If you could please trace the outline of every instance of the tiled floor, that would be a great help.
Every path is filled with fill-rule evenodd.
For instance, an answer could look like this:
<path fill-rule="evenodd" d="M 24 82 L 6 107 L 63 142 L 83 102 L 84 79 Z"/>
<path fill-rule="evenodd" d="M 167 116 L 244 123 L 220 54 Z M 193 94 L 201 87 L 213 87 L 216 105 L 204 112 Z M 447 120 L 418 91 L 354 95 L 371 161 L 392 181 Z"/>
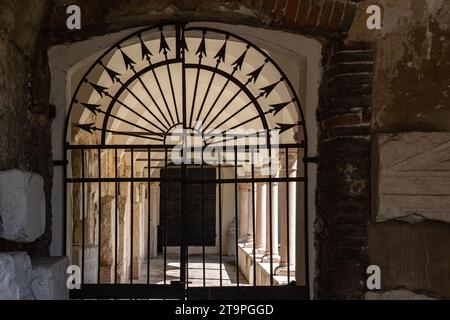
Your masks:
<path fill-rule="evenodd" d="M 220 272 L 222 272 L 222 286 L 231 286 L 236 285 L 236 266 L 233 258 L 226 257 L 222 257 L 222 265 L 220 265 L 219 257 L 214 255 L 207 255 L 205 261 L 205 286 L 220 286 Z M 189 286 L 203 286 L 203 260 L 202 255 L 189 255 L 188 262 L 188 268 L 187 272 L 188 276 Z M 151 259 L 150 268 L 150 283 L 155 284 L 164 284 L 164 259 L 162 255 Z M 166 266 L 166 284 L 170 284 L 170 281 L 179 281 L 180 269 L 180 262 L 178 256 L 167 256 Z M 133 283 L 147 283 L 147 260 L 141 264 L 140 280 L 134 280 Z M 249 285 L 247 280 L 239 271 L 239 281 L 240 285 Z"/>

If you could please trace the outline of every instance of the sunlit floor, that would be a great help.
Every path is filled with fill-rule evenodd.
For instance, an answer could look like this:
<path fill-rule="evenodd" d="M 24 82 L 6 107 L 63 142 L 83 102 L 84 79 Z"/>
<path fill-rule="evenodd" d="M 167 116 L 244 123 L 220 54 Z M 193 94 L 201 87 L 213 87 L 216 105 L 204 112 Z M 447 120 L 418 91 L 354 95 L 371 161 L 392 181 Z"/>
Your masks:
<path fill-rule="evenodd" d="M 220 265 L 219 257 L 215 255 L 207 255 L 205 261 L 205 266 L 203 269 L 203 259 L 202 255 L 189 255 L 188 260 L 188 264 L 187 277 L 189 282 L 189 286 L 206 286 L 210 287 L 215 286 L 220 286 L 220 271 L 222 274 L 222 286 L 235 286 L 237 283 L 237 272 L 234 258 L 222 256 L 222 265 Z M 155 284 L 164 284 L 164 256 L 160 256 L 150 259 L 150 283 Z M 180 262 L 178 256 L 168 256 L 166 262 L 166 284 L 170 284 L 170 281 L 180 281 Z M 147 261 L 144 261 L 141 265 L 140 275 L 139 280 L 133 280 L 133 283 L 147 283 Z M 247 280 L 239 271 L 239 285 L 249 285 Z M 203 274 L 205 274 L 205 281 L 203 281 Z"/>

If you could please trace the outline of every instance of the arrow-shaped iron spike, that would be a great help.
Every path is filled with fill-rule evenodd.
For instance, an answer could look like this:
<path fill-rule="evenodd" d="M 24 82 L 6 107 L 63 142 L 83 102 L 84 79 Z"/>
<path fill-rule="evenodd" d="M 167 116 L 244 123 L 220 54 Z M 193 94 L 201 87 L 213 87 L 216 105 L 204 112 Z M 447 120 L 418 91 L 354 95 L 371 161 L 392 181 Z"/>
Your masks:
<path fill-rule="evenodd" d="M 108 74 L 111 79 L 113 83 L 117 81 L 118 79 L 119 81 L 119 78 L 120 74 L 118 72 L 114 71 L 113 70 L 109 68 L 104 65 L 103 66 L 104 68 Z"/>
<path fill-rule="evenodd" d="M 99 110 L 100 105 L 96 104 L 80 103 L 91 112 L 96 115 Z"/>
<path fill-rule="evenodd" d="M 97 129 L 94 125 L 96 123 L 89 123 L 87 124 L 73 124 L 77 127 L 91 134 Z"/>
<path fill-rule="evenodd" d="M 170 51 L 170 47 L 169 47 L 167 42 L 162 31 L 161 30 L 160 45 L 159 53 L 161 53 L 161 51 L 165 51 L 162 53 L 166 54 L 168 50 L 169 51 Z"/>
<path fill-rule="evenodd" d="M 262 65 L 258 68 L 253 71 L 246 76 L 248 76 L 250 77 L 249 80 L 251 82 L 253 81 L 255 83 L 261 72 L 265 64 Z"/>
<path fill-rule="evenodd" d="M 107 91 L 107 88 L 93 83 L 91 82 L 89 82 L 90 84 L 99 95 L 103 98 L 103 96 L 107 94 L 106 89 Z"/>
<path fill-rule="evenodd" d="M 203 36 L 199 46 L 195 54 L 195 55 L 199 55 L 200 59 L 202 57 L 206 57 L 206 49 L 205 34 L 203 34 Z"/>
<path fill-rule="evenodd" d="M 278 123 L 277 122 L 278 127 L 275 129 L 279 129 L 280 131 L 279 133 L 281 134 L 286 131 L 292 128 L 293 128 L 298 125 L 302 125 L 302 124 L 301 120 L 300 122 L 292 124 Z"/>
<path fill-rule="evenodd" d="M 239 58 L 235 59 L 237 60 L 233 62 L 232 65 L 233 67 L 234 65 L 235 69 L 237 69 L 241 70 L 246 54 L 248 50 L 248 47 L 242 54 Z"/>
<path fill-rule="evenodd" d="M 181 39 L 180 44 L 180 49 L 182 50 L 184 49 L 185 51 L 189 51 L 184 35 L 183 36 Z"/>
<path fill-rule="evenodd" d="M 217 62 L 225 62 L 226 49 L 227 41 L 225 41 L 225 42 L 221 48 L 215 56 L 214 59 L 217 59 Z"/>
<path fill-rule="evenodd" d="M 126 69 L 127 71 L 130 67 L 132 69 L 135 63 L 134 61 L 121 50 L 120 49 L 123 58 Z"/>
<path fill-rule="evenodd" d="M 265 95 L 266 99 L 277 85 L 278 85 L 279 81 L 278 81 L 274 83 L 265 87 L 261 88 L 260 90 L 262 94 L 263 95 Z"/>
<path fill-rule="evenodd" d="M 141 48 L 142 60 L 147 59 L 149 59 L 152 54 L 151 52 L 142 40 L 141 38 L 140 42 L 141 44 Z"/>
<path fill-rule="evenodd" d="M 291 103 L 291 101 L 287 101 L 289 102 L 286 102 L 275 104 L 270 105 L 271 108 L 273 108 L 269 111 L 273 112 L 274 117 L 277 114 L 284 108 L 289 104 Z"/>

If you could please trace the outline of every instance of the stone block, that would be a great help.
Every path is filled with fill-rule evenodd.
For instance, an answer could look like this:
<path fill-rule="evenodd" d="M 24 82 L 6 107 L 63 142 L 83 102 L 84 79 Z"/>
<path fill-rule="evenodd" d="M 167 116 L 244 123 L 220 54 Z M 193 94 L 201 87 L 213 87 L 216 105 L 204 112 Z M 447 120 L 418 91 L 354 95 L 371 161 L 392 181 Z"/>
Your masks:
<path fill-rule="evenodd" d="M 412 133 L 389 134 L 381 134 L 376 136 L 373 145 L 373 153 L 372 176 L 373 208 L 374 220 L 378 222 L 393 219 L 401 220 L 413 223 L 427 219 L 441 221 L 450 222 L 450 133 L 444 132 L 410 132 Z"/>
<path fill-rule="evenodd" d="M 0 253 L 0 300 L 28 300 L 33 299 L 30 288 L 31 272 L 31 264 L 29 256 L 24 252 L 10 252 L 6 253 Z"/>
<path fill-rule="evenodd" d="M 69 298 L 68 288 L 66 282 L 68 276 L 66 272 L 69 265 L 69 261 L 68 257 L 46 257 L 44 258 L 37 258 L 32 260 L 32 270 L 31 275 L 32 279 L 31 283 L 31 287 L 34 297 L 38 300 L 65 300 Z"/>
<path fill-rule="evenodd" d="M 20 242 L 33 242 L 43 234 L 45 229 L 46 209 L 43 178 L 37 174 L 14 170 L 0 172 L 0 237 L 11 241 Z"/>

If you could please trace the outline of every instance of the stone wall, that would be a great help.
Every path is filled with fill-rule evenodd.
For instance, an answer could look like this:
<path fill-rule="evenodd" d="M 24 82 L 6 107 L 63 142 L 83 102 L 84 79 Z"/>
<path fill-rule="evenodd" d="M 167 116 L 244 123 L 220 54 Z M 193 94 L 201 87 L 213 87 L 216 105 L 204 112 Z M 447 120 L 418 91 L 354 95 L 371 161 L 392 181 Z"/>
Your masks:
<path fill-rule="evenodd" d="M 349 39 L 374 42 L 377 48 L 374 72 L 372 131 L 393 140 L 402 137 L 394 133 L 404 133 L 405 140 L 417 141 L 408 146 L 413 149 L 408 164 L 416 170 L 426 170 L 428 177 L 432 178 L 433 190 L 446 195 L 448 188 L 437 181 L 444 181 L 448 168 L 445 164 L 445 144 L 441 150 L 429 150 L 425 155 L 419 156 L 423 151 L 436 145 L 428 132 L 440 132 L 448 134 L 450 127 L 450 42 L 450 2 L 443 0 L 416 0 L 412 1 L 392 0 L 371 0 L 362 2 L 349 33 Z M 370 220 L 368 227 L 369 244 L 368 251 L 369 263 L 380 265 L 382 277 L 382 290 L 404 289 L 398 297 L 410 297 L 412 292 L 450 299 L 450 287 L 449 272 L 450 268 L 449 249 L 450 225 L 441 219 L 435 219 L 439 214 L 448 216 L 448 212 L 436 210 L 435 206 L 440 206 L 436 200 L 432 202 L 434 209 L 424 201 L 417 205 L 417 200 L 409 203 L 408 211 L 418 213 L 428 210 L 425 221 L 413 224 L 392 218 L 384 222 L 377 222 Z M 367 14 L 364 9 L 370 4 L 379 4 L 383 11 L 383 24 L 381 30 L 369 31 L 365 26 Z M 395 175 L 416 175 L 400 193 L 403 194 L 412 193 L 406 189 L 415 189 L 416 198 L 425 195 L 424 180 L 418 179 L 417 172 L 400 172 L 398 167 Z M 437 176 L 431 167 L 439 164 L 441 173 Z M 419 157 L 427 158 L 428 165 L 424 166 Z M 391 175 L 397 185 L 401 186 L 398 179 Z M 399 148 L 404 151 L 406 146 L 399 144 Z M 396 204 L 387 203 L 392 209 Z M 420 139 L 431 142 L 423 144 Z"/>
<path fill-rule="evenodd" d="M 39 1 L 28 0 L 19 2 L 9 1 L 0 1 L 0 153 L 0 171 L 17 169 L 38 174 L 43 178 L 46 204 L 46 224 L 44 234 L 35 241 L 26 244 L 0 239 L 0 251 L 26 250 L 33 255 L 48 255 L 48 250 L 51 239 L 51 200 L 52 168 L 50 140 L 50 124 L 53 112 L 48 103 L 49 99 L 49 88 L 50 80 L 46 53 L 48 33 L 47 25 L 50 9 L 51 1 Z"/>

